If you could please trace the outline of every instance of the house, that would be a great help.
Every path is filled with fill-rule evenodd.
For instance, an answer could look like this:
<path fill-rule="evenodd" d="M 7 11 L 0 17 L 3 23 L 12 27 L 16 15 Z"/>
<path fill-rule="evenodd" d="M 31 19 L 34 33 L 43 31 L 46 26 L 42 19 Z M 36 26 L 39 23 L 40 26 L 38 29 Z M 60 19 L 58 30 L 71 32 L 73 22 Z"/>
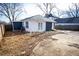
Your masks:
<path fill-rule="evenodd" d="M 28 18 L 26 18 L 20 21 L 13 22 L 14 26 L 14 29 L 17 30 L 24 30 L 30 32 L 42 32 L 47 31 L 54 30 L 54 26 L 55 22 L 54 20 L 46 18 L 40 15 L 36 15 Z"/>
<path fill-rule="evenodd" d="M 65 29 L 72 30 L 79 30 L 79 17 L 75 18 L 74 17 L 72 18 L 61 18 L 55 19 L 56 23 L 55 25 L 56 27 L 55 28 Z"/>
<path fill-rule="evenodd" d="M 60 18 L 54 20 L 58 23 L 79 23 L 79 17 L 75 18 L 74 17 L 72 18 Z"/>

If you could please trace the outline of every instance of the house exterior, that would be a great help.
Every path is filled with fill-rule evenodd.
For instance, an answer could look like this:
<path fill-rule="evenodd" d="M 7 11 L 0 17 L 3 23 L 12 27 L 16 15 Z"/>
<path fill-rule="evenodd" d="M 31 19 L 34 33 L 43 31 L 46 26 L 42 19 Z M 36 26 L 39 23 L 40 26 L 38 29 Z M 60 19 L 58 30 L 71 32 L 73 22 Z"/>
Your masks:
<path fill-rule="evenodd" d="M 75 30 L 79 30 L 79 17 L 75 18 L 74 17 L 72 18 L 63 18 L 55 19 L 56 22 L 55 27 L 55 28 L 62 29 Z"/>
<path fill-rule="evenodd" d="M 15 31 L 16 29 L 19 30 L 24 30 L 28 32 L 42 32 L 47 31 L 54 30 L 54 27 L 55 21 L 51 19 L 46 18 L 40 15 L 35 15 L 37 16 L 31 16 L 33 17 L 26 18 L 18 22 L 13 22 Z"/>

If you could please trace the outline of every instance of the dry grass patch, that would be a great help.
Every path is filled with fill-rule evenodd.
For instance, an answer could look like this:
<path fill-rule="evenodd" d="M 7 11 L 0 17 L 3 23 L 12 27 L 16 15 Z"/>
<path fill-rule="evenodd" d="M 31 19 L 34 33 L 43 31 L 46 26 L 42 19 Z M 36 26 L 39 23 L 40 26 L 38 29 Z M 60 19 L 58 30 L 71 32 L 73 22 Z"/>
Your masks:
<path fill-rule="evenodd" d="M 28 41 L 31 37 L 26 35 L 25 33 L 17 32 L 11 33 L 13 32 L 6 32 L 4 39 L 5 41 L 4 40 L 2 48 L 0 48 L 0 55 L 21 55 L 21 52 L 27 51 L 28 46 L 27 43 L 27 39 Z M 26 47 L 27 47 L 27 48 L 26 49 Z M 26 55 L 26 52 L 25 53 Z"/>

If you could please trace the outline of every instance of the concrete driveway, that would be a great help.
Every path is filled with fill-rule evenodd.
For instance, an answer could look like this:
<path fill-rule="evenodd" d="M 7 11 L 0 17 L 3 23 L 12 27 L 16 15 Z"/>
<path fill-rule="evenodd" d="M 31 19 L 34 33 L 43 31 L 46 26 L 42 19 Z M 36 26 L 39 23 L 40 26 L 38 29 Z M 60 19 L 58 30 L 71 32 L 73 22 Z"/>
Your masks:
<path fill-rule="evenodd" d="M 79 56 L 79 31 L 69 31 L 63 30 L 65 31 L 61 30 L 56 30 L 59 32 L 64 32 L 62 33 L 61 33 L 49 36 L 49 38 L 43 39 L 40 43 L 39 41 L 39 45 L 38 43 L 37 46 L 33 49 L 33 53 L 30 55 L 38 56 L 36 55 L 41 56 Z"/>

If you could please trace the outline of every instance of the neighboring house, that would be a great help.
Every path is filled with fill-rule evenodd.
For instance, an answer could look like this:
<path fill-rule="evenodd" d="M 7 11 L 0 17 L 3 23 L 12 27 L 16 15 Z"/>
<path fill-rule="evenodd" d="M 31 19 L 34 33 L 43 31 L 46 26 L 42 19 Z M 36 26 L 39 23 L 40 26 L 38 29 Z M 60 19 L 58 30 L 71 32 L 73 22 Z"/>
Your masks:
<path fill-rule="evenodd" d="M 60 19 L 56 19 L 54 20 L 58 23 L 56 24 L 67 25 L 79 25 L 79 18 L 58 18 Z"/>
<path fill-rule="evenodd" d="M 75 18 L 63 18 L 55 19 L 56 23 L 57 24 L 55 24 L 57 28 L 66 29 L 79 30 L 79 17 Z"/>
<path fill-rule="evenodd" d="M 37 16 L 31 16 L 33 17 L 26 18 L 20 21 L 14 22 L 13 21 L 14 27 L 14 29 L 17 30 L 24 30 L 30 32 L 42 32 L 47 31 L 54 30 L 55 21 L 51 19 L 46 18 L 40 15 L 35 15 Z"/>

